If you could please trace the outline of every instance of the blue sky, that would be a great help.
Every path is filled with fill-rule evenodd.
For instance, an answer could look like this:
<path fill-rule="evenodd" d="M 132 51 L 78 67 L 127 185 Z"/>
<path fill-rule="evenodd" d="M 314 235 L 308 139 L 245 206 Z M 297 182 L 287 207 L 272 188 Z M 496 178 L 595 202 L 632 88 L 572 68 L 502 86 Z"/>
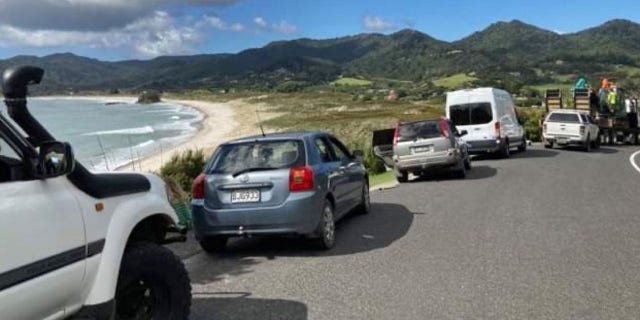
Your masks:
<path fill-rule="evenodd" d="M 604 5 L 601 1 L 585 0 L 578 2 L 541 0 L 535 1 L 482 1 L 462 0 L 458 1 L 360 0 L 96 0 L 0 0 L 0 58 L 23 54 L 44 55 L 59 52 L 69 52 L 105 60 L 146 59 L 161 55 L 236 52 L 249 48 L 262 46 L 272 41 L 304 37 L 315 38 L 330 38 L 366 32 L 388 33 L 405 28 L 414 28 L 442 40 L 453 41 L 483 29 L 493 22 L 517 19 L 557 32 L 574 32 L 598 25 L 610 19 L 619 18 L 639 21 L 640 1 L 633 1 Z"/>

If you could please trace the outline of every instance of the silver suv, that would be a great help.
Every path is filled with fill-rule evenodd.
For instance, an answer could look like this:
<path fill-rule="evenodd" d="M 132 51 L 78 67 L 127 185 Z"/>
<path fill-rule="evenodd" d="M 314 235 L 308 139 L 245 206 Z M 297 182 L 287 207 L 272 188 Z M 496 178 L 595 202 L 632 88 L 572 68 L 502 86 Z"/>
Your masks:
<path fill-rule="evenodd" d="M 459 178 L 465 178 L 467 173 L 471 168 L 471 164 L 466 144 L 459 139 L 467 134 L 466 131 L 458 132 L 454 125 L 447 119 L 440 118 L 413 122 L 400 123 L 395 130 L 382 130 L 374 133 L 374 153 L 383 159 L 388 165 L 393 167 L 398 181 L 402 183 L 407 182 L 409 173 L 416 175 L 422 175 L 430 172 L 442 170 L 452 170 Z M 385 141 L 393 143 L 393 147 L 385 145 Z M 393 139 L 388 137 L 393 131 Z"/>

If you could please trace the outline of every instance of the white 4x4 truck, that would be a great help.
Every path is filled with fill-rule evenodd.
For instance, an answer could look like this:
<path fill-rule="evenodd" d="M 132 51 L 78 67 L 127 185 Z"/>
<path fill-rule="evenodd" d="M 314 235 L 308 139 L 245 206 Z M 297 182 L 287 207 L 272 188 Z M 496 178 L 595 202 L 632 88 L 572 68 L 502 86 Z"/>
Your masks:
<path fill-rule="evenodd" d="M 543 124 L 543 136 L 546 148 L 553 148 L 554 145 L 563 146 L 580 146 L 587 152 L 594 148 L 600 147 L 600 136 L 599 127 L 588 113 L 575 110 L 553 110 L 546 118 Z"/>
<path fill-rule="evenodd" d="M 0 113 L 0 285 L 0 320 L 35 319 L 184 319 L 188 317 L 191 301 L 190 280 L 182 262 L 161 244 L 184 239 L 184 232 L 168 200 L 164 182 L 154 175 L 101 173 L 91 173 L 73 159 L 72 148 L 66 143 L 57 142 L 31 115 L 27 108 L 27 85 L 40 82 L 44 71 L 36 67 L 21 67 L 4 71 L 2 84 L 8 113 L 21 130 Z"/>

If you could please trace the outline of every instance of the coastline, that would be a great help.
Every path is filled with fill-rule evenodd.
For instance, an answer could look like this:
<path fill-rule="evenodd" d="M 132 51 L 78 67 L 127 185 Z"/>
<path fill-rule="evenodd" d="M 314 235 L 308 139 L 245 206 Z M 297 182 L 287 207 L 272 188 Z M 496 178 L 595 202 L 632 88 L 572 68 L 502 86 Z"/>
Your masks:
<path fill-rule="evenodd" d="M 264 104 L 251 102 L 244 99 L 238 99 L 223 103 L 199 100 L 169 99 L 161 99 L 163 103 L 185 106 L 194 109 L 202 115 L 202 119 L 195 123 L 196 129 L 191 135 L 178 145 L 170 146 L 159 151 L 143 155 L 131 162 L 118 166 L 114 171 L 158 172 L 163 164 L 167 163 L 173 156 L 179 155 L 188 150 L 201 149 L 207 160 L 219 144 L 245 136 L 260 134 L 259 121 L 255 111 L 259 108 L 261 120 L 265 121 L 279 114 L 267 112 Z M 96 100 L 106 103 L 135 103 L 138 98 L 134 96 L 44 96 L 37 99 L 79 99 Z"/>

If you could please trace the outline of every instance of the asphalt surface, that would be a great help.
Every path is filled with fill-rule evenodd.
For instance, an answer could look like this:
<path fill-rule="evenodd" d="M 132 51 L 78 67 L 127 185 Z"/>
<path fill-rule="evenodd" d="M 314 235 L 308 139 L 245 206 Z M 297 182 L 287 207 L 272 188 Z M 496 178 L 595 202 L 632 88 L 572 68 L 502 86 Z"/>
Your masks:
<path fill-rule="evenodd" d="M 445 176 L 428 177 L 372 194 L 373 205 L 371 215 L 348 217 L 338 225 L 336 247 L 327 253 L 310 249 L 307 242 L 297 239 L 241 239 L 232 241 L 226 254 L 207 255 L 192 247 L 186 251 L 186 264 L 191 276 L 193 289 L 192 319 L 576 319 L 632 319 L 640 317 L 640 175 L 628 159 L 639 147 L 604 147 L 589 154 L 574 150 L 548 150 L 538 147 L 507 160 L 474 159 L 472 172 L 466 180 L 451 179 Z"/>

